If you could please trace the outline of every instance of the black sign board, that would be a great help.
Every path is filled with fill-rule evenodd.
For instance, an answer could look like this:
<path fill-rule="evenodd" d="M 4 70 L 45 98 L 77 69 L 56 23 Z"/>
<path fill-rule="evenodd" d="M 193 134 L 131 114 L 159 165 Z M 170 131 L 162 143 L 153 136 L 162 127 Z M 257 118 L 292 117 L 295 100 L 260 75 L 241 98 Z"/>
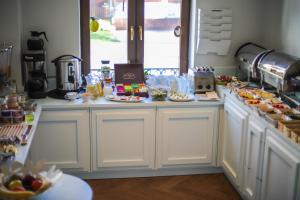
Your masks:
<path fill-rule="evenodd" d="M 115 73 L 115 83 L 118 84 L 120 83 L 125 84 L 140 83 L 144 83 L 144 69 L 143 64 L 116 64 L 114 65 Z"/>

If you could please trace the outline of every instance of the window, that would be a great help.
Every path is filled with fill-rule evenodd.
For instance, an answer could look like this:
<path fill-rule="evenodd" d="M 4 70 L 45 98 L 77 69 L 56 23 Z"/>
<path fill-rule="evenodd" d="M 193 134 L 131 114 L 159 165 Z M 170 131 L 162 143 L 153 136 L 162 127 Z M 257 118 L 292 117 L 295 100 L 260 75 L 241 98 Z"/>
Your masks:
<path fill-rule="evenodd" d="M 112 65 L 116 63 L 135 63 L 144 64 L 144 68 L 178 68 L 182 72 L 186 72 L 188 63 L 188 40 L 189 18 L 189 12 L 190 0 L 81 0 L 81 22 L 82 52 L 84 71 L 86 73 L 101 66 L 101 60 L 109 60 Z M 96 32 L 90 33 L 89 28 L 90 17 L 95 17 L 101 28 Z"/>

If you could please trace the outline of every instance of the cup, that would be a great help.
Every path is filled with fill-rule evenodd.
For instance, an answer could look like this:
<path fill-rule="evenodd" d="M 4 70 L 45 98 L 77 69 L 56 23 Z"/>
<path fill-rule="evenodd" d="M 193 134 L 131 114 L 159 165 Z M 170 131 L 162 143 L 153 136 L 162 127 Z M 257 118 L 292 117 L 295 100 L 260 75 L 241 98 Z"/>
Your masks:
<path fill-rule="evenodd" d="M 65 99 L 71 100 L 72 101 L 76 99 L 78 95 L 78 93 L 76 92 L 67 92 L 65 96 Z"/>

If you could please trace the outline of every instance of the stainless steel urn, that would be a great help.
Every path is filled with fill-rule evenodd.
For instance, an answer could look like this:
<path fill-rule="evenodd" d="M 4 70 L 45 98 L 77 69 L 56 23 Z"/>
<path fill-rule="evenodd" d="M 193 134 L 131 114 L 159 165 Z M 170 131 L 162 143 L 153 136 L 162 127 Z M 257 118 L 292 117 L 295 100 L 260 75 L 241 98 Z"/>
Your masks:
<path fill-rule="evenodd" d="M 56 86 L 58 90 L 65 91 L 76 91 L 80 89 L 82 83 L 81 74 L 81 63 L 82 59 L 72 55 L 62 55 L 52 61 L 52 63 L 54 63 L 56 67 Z"/>

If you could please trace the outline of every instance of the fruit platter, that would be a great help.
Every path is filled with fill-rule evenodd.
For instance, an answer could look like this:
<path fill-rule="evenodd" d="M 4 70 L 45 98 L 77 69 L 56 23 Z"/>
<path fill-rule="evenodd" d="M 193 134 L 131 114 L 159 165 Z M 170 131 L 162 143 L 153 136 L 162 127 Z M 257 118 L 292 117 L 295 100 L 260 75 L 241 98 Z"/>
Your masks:
<path fill-rule="evenodd" d="M 0 181 L 0 197 L 5 199 L 24 200 L 29 199 L 42 193 L 47 190 L 61 177 L 62 173 L 60 170 L 56 170 L 55 166 L 51 167 L 49 171 L 43 175 L 39 171 L 44 167 L 44 163 L 40 161 L 34 165 L 30 162 L 24 167 L 19 163 L 15 162 L 12 166 L 5 165 L 1 166 Z"/>

